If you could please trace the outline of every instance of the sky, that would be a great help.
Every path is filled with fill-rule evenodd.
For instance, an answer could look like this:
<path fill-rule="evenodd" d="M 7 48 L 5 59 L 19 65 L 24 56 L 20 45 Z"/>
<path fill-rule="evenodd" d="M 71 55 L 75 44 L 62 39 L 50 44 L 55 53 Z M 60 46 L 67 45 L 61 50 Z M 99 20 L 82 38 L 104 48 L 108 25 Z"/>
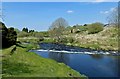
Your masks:
<path fill-rule="evenodd" d="M 114 11 L 115 7 L 117 7 L 117 2 L 83 2 L 7 2 L 7 1 L 2 3 L 2 10 L 4 21 L 7 27 L 14 27 L 20 29 L 20 30 L 25 27 L 38 31 L 47 31 L 50 26 L 54 20 L 55 21 L 58 18 L 62 17 L 63 18 L 67 21 L 68 21 L 69 25 L 82 24 L 92 23 L 97 22 L 107 23 L 107 18 L 109 14 L 113 11 Z M 104 1 L 102 0 L 95 0 L 98 1 Z"/>
<path fill-rule="evenodd" d="M 120 0 L 1 0 L 4 2 L 118 2 Z"/>

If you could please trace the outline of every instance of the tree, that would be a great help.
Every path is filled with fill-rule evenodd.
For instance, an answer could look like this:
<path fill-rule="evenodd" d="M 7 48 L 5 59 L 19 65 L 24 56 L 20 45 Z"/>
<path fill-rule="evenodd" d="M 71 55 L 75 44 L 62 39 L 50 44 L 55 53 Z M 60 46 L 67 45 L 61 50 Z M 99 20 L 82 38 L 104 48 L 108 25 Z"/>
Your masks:
<path fill-rule="evenodd" d="M 53 22 L 49 29 L 49 32 L 52 37 L 54 37 L 54 39 L 58 42 L 60 42 L 60 39 L 63 37 L 61 37 L 63 33 L 63 31 L 64 31 L 67 26 L 68 28 L 68 22 L 63 18 L 59 18 Z"/>
<path fill-rule="evenodd" d="M 29 33 L 33 33 L 35 31 L 33 30 L 29 30 Z"/>
<path fill-rule="evenodd" d="M 87 26 L 87 24 L 82 25 L 85 26 Z"/>
<path fill-rule="evenodd" d="M 28 28 L 24 28 L 21 30 L 28 33 Z"/>
<path fill-rule="evenodd" d="M 17 36 L 16 30 L 15 32 L 13 27 L 9 27 L 11 28 L 8 28 L 8 33 L 6 38 L 7 38 L 9 46 L 10 45 L 11 47 L 11 45 L 15 45 L 16 44 Z"/>
<path fill-rule="evenodd" d="M 9 30 L 6 28 L 5 24 L 1 22 L 0 22 L 0 44 L 1 45 L 0 48 L 5 47 L 3 45 L 5 45 L 7 40 L 6 37 L 7 36 L 7 31 Z M 2 45 L 1 44 L 2 44 Z"/>
<path fill-rule="evenodd" d="M 108 19 L 109 24 L 112 26 L 118 26 L 118 22 L 119 24 L 118 19 L 119 21 L 118 16 L 118 7 L 114 8 L 113 8 L 112 12 L 110 14 L 107 19 Z M 120 14 L 119 15 L 120 17 Z"/>
<path fill-rule="evenodd" d="M 0 39 L 1 42 L 2 40 L 2 47 L 0 48 L 5 48 L 10 46 L 16 44 L 17 36 L 17 34 L 15 30 L 14 32 L 14 28 L 10 27 L 12 28 L 7 28 L 4 23 L 0 22 L 0 32 L 2 39 Z"/>
<path fill-rule="evenodd" d="M 97 22 L 95 23 L 94 23 L 88 26 L 88 33 L 90 34 L 94 34 L 99 32 L 103 30 L 103 26 L 105 26 L 101 23 Z"/>

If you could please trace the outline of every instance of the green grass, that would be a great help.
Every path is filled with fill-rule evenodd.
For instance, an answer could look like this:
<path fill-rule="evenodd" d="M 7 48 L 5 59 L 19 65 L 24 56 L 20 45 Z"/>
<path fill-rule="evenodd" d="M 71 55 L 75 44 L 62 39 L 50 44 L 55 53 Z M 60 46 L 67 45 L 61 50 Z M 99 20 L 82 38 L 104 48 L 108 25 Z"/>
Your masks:
<path fill-rule="evenodd" d="M 29 37 L 25 38 L 17 38 L 17 41 L 30 43 L 39 43 L 40 42 L 38 38 L 34 37 Z"/>
<path fill-rule="evenodd" d="M 41 42 L 50 43 L 54 42 L 54 39 L 52 38 L 47 38 L 49 39 L 45 39 Z"/>
<path fill-rule="evenodd" d="M 3 59 L 2 62 L 3 60 L 3 75 L 1 76 L 6 77 L 70 77 L 69 73 L 70 74 L 72 74 L 72 76 L 77 77 L 82 77 L 85 75 L 80 75 L 80 73 L 78 73 L 78 72 L 74 70 L 62 63 L 59 63 L 51 59 L 44 58 L 32 52 L 26 52 L 33 47 L 33 46 L 29 44 L 30 45 L 25 45 L 17 46 L 16 49 L 12 55 L 8 55 L 8 57 Z M 3 50 L 3 54 L 5 53 L 9 53 L 9 51 L 7 51 L 13 47 L 9 47 L 11 48 L 5 49 Z"/>

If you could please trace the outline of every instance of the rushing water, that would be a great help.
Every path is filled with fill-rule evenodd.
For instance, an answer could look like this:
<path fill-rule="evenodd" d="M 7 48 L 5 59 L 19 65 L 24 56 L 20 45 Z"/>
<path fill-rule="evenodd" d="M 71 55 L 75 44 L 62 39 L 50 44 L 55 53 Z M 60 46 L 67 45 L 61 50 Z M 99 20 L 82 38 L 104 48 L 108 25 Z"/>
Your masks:
<path fill-rule="evenodd" d="M 68 46 L 55 44 L 41 43 L 40 45 L 42 49 L 38 50 L 30 50 L 33 52 L 37 53 L 37 54 L 46 58 L 50 58 L 55 60 L 59 62 L 62 62 L 69 66 L 75 70 L 81 73 L 82 74 L 84 74 L 88 76 L 89 77 L 120 77 L 120 56 L 107 55 L 112 52 L 111 51 L 107 51 L 107 53 L 104 51 L 98 51 L 87 49 L 75 47 Z M 113 53 L 115 53 L 114 51 Z"/>

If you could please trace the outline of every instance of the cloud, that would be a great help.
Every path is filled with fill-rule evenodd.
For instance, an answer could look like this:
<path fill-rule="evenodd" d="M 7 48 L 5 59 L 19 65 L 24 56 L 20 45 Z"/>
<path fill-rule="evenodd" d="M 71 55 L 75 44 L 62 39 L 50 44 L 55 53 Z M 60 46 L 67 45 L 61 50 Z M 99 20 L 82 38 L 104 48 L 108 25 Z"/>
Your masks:
<path fill-rule="evenodd" d="M 109 10 L 112 12 L 117 10 L 118 9 L 114 7 Z"/>
<path fill-rule="evenodd" d="M 109 10 L 105 11 L 100 11 L 101 14 L 108 14 L 117 10 L 116 7 L 112 7 L 114 8 L 110 8 Z"/>
<path fill-rule="evenodd" d="M 107 0 L 96 0 L 93 2 L 105 2 Z"/>
<path fill-rule="evenodd" d="M 67 13 L 73 13 L 75 11 L 69 10 L 68 9 Z"/>
<path fill-rule="evenodd" d="M 100 11 L 101 14 L 108 14 L 110 12 L 108 11 Z"/>
<path fill-rule="evenodd" d="M 92 2 L 119 2 L 119 0 L 95 0 Z"/>

